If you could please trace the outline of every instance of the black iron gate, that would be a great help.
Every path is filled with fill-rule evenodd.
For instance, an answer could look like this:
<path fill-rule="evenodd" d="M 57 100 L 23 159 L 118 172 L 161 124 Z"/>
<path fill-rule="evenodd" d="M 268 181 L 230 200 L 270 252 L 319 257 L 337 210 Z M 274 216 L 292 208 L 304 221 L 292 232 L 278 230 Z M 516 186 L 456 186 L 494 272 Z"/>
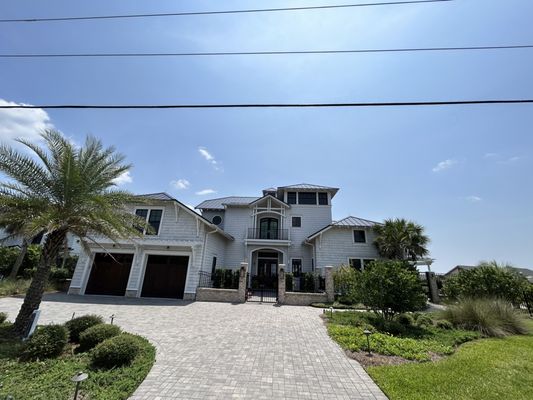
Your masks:
<path fill-rule="evenodd" d="M 268 288 L 260 287 L 255 289 L 251 288 L 248 289 L 247 297 L 247 301 L 252 302 L 273 303 L 277 303 L 277 289 Z"/>
<path fill-rule="evenodd" d="M 277 303 L 277 288 L 270 285 L 264 284 L 252 278 L 252 283 L 248 287 L 246 295 L 246 300 L 250 302 L 273 303 Z"/>

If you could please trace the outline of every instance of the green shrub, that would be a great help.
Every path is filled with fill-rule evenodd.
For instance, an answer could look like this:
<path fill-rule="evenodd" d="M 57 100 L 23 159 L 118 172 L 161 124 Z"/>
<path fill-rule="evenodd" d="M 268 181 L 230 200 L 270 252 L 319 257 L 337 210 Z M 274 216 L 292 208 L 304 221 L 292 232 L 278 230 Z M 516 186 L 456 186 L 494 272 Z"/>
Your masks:
<path fill-rule="evenodd" d="M 117 336 L 121 333 L 121 329 L 118 326 L 109 324 L 99 324 L 91 327 L 82 332 L 79 339 L 80 344 L 79 351 L 85 351 L 89 350 L 93 348 L 100 343 L 107 339 Z"/>
<path fill-rule="evenodd" d="M 449 321 L 456 327 L 477 331 L 485 336 L 494 337 L 501 337 L 514 334 L 526 334 L 528 331 L 524 316 L 518 311 L 507 301 L 498 299 L 482 299 L 466 299 L 461 301 L 455 305 L 450 306 L 442 312 L 442 316 Z"/>
<path fill-rule="evenodd" d="M 13 247 L 0 247 L 0 275 L 8 276 L 18 256 L 20 249 Z"/>
<path fill-rule="evenodd" d="M 316 288 L 316 284 L 317 276 L 310 272 L 306 272 L 308 273 L 303 273 L 302 276 L 301 281 L 303 282 L 302 285 L 302 291 L 305 292 L 311 292 L 309 293 L 315 292 Z"/>
<path fill-rule="evenodd" d="M 70 334 L 70 341 L 75 343 L 79 343 L 80 338 L 80 334 L 89 328 L 95 325 L 104 323 L 102 317 L 97 315 L 85 315 L 73 319 L 65 323 L 65 325 L 68 330 Z"/>
<path fill-rule="evenodd" d="M 285 276 L 286 287 L 286 291 L 292 292 L 294 290 L 293 281 L 293 274 L 291 273 L 286 273 Z"/>
<path fill-rule="evenodd" d="M 28 341 L 23 353 L 22 357 L 29 360 L 42 359 L 57 357 L 62 353 L 67 343 L 68 335 L 67 329 L 62 325 L 48 325 L 38 328 Z"/>
<path fill-rule="evenodd" d="M 431 359 L 431 353 L 444 354 L 450 354 L 454 351 L 452 346 L 446 345 L 433 340 L 424 340 L 408 338 L 401 338 L 378 332 L 370 335 L 370 343 L 372 352 L 378 353 L 384 355 L 399 356 L 407 359 L 421 361 L 427 361 Z M 328 332 L 333 339 L 339 343 L 342 348 L 352 351 L 367 351 L 367 341 L 362 328 L 356 328 L 340 325 L 330 324 L 328 327 Z"/>
<path fill-rule="evenodd" d="M 96 346 L 91 354 L 91 362 L 96 367 L 107 369 L 127 365 L 131 363 L 139 353 L 141 349 L 141 344 L 139 343 L 139 339 L 132 335 L 126 334 L 122 334 L 106 340 Z"/>
<path fill-rule="evenodd" d="M 337 300 L 344 304 L 356 304 L 360 302 L 360 289 L 359 284 L 360 280 L 359 278 L 360 272 L 354 268 L 347 266 L 340 266 L 333 274 L 335 293 L 337 293 Z"/>
<path fill-rule="evenodd" d="M 422 313 L 420 314 L 419 314 L 416 320 L 416 326 L 421 327 L 429 327 L 433 325 L 433 321 L 431 317 L 427 314 Z"/>
<path fill-rule="evenodd" d="M 418 273 L 407 263 L 403 261 L 378 260 L 373 262 L 370 268 L 365 268 L 360 275 L 361 302 L 373 310 L 379 311 L 385 318 L 389 320 L 393 318 L 395 314 L 422 309 L 426 303 L 426 298 L 419 280 Z"/>
<path fill-rule="evenodd" d="M 396 321 L 397 321 L 404 326 L 411 326 L 415 324 L 415 321 L 413 315 L 408 313 L 404 313 L 396 316 Z"/>
<path fill-rule="evenodd" d="M 52 268 L 50 272 L 50 274 L 49 278 L 51 281 L 60 282 L 67 280 L 72 278 L 72 272 L 69 270 L 65 268 Z"/>
<path fill-rule="evenodd" d="M 483 262 L 476 268 L 461 271 L 457 274 L 447 279 L 444 284 L 443 289 L 444 294 L 449 298 L 453 300 L 464 298 L 498 298 L 505 299 L 513 304 L 517 306 L 521 303 L 524 290 L 530 285 L 526 278 L 506 266 L 502 266 L 493 261 L 489 263 Z"/>
<path fill-rule="evenodd" d="M 453 325 L 450 321 L 446 320 L 437 320 L 435 324 L 436 327 L 442 329 L 449 330 L 453 329 Z"/>
<path fill-rule="evenodd" d="M 4 312 L 0 312 L 0 324 L 4 323 L 7 319 L 8 316 L 7 313 Z"/>

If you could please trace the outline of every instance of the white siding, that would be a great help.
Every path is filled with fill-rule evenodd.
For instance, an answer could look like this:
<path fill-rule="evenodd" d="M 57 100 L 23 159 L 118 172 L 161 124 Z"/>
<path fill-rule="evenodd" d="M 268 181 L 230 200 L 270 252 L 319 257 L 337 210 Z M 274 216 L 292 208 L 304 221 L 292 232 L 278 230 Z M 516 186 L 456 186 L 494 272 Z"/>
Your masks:
<path fill-rule="evenodd" d="M 309 205 L 291 205 L 291 207 L 287 212 L 287 225 L 290 231 L 291 246 L 289 249 L 288 259 L 285 263 L 289 264 L 287 268 L 290 272 L 290 258 L 302 258 L 302 268 L 303 272 L 312 272 L 312 247 L 304 244 L 306 238 L 331 223 L 331 206 Z M 292 216 L 297 216 L 301 217 L 301 228 L 292 228 Z"/>
<path fill-rule="evenodd" d="M 367 243 L 354 243 L 353 238 L 353 230 L 358 228 L 331 228 L 323 233 L 321 239 L 319 235 L 315 241 L 317 259 L 316 262 L 316 267 L 348 265 L 348 258 L 375 259 L 380 258 L 377 250 L 373 243 L 375 236 L 371 229 L 366 229 L 366 239 Z"/>
<path fill-rule="evenodd" d="M 233 236 L 235 240 L 227 243 L 225 254 L 225 267 L 230 268 L 238 268 L 241 262 L 242 262 L 247 258 L 244 241 L 247 234 L 248 227 L 251 227 L 251 209 L 247 207 L 227 207 L 225 214 L 225 227 L 224 231 Z"/>
<path fill-rule="evenodd" d="M 228 241 L 220 235 L 216 234 L 208 234 L 206 241 L 206 245 L 204 251 L 204 258 L 202 271 L 211 272 L 212 268 L 213 257 L 217 257 L 217 268 L 226 268 L 225 261 L 225 248 Z"/>

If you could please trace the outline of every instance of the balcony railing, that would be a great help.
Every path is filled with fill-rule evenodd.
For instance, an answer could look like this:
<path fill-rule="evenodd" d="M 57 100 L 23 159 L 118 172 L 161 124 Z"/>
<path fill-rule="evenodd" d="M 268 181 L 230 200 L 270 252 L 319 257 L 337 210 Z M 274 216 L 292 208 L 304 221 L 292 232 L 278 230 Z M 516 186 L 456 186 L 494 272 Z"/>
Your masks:
<path fill-rule="evenodd" d="M 248 228 L 248 239 L 276 240 L 288 240 L 288 229 L 266 229 L 268 230 L 257 228 Z"/>

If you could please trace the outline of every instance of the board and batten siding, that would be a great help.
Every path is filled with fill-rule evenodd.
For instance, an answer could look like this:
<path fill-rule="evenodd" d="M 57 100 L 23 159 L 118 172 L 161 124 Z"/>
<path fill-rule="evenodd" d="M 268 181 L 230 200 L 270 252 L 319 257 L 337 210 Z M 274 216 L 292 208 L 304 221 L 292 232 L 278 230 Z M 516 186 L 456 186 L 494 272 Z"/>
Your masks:
<path fill-rule="evenodd" d="M 377 250 L 373 243 L 375 235 L 372 229 L 366 228 L 366 243 L 354 243 L 353 236 L 353 230 L 363 228 L 340 228 L 334 227 L 324 232 L 314 240 L 316 248 L 316 265 L 320 268 L 327 266 L 332 266 L 337 267 L 341 265 L 348 265 L 348 258 L 373 259 L 378 259 L 379 255 Z"/>

